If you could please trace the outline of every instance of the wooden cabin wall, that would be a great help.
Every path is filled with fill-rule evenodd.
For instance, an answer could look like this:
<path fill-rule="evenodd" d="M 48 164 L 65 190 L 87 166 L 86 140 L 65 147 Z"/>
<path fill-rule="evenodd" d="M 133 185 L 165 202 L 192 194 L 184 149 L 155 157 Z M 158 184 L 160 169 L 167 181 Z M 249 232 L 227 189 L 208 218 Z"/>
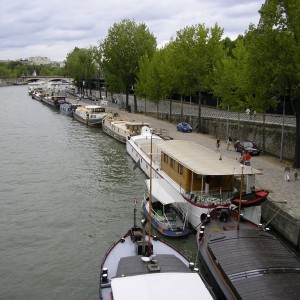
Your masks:
<path fill-rule="evenodd" d="M 192 171 L 184 167 L 176 161 L 172 160 L 169 156 L 164 153 L 161 153 L 161 169 L 169 176 L 187 192 L 204 190 L 204 187 L 202 187 L 202 176 L 198 176 L 192 173 Z M 227 176 L 211 176 L 210 185 L 210 190 L 218 190 L 221 186 L 223 190 L 232 190 L 234 186 L 234 178 L 231 174 Z M 205 187 L 205 178 L 204 176 L 203 181 Z M 194 186 L 191 189 L 191 184 Z M 179 170 L 181 170 L 181 175 L 179 171 Z"/>

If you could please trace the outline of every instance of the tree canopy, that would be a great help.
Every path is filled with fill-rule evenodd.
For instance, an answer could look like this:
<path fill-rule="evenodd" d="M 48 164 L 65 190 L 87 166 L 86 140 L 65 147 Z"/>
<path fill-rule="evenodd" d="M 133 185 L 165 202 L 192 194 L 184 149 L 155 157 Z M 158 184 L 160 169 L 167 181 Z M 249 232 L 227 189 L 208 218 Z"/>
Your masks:
<path fill-rule="evenodd" d="M 156 39 L 144 23 L 136 24 L 135 21 L 124 19 L 120 23 L 116 23 L 110 28 L 109 28 L 107 37 L 102 42 L 101 47 L 103 62 L 102 64 L 106 82 L 108 89 L 112 92 L 116 92 L 125 91 L 126 95 L 126 108 L 128 108 L 128 96 L 131 88 L 134 88 L 137 78 L 137 74 L 139 70 L 139 60 L 146 54 L 151 58 L 155 52 L 156 48 Z"/>

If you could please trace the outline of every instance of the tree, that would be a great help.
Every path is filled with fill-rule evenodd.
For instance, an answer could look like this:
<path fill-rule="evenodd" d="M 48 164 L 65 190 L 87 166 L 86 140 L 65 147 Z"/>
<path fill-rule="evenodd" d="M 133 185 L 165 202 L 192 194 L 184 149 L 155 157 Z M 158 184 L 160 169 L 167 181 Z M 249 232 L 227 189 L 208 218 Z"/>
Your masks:
<path fill-rule="evenodd" d="M 151 58 L 155 51 L 156 47 L 156 40 L 152 33 L 151 34 L 145 24 L 136 24 L 133 20 L 123 19 L 120 23 L 116 23 L 109 29 L 107 37 L 104 40 L 102 44 L 103 62 L 103 66 L 106 82 L 110 91 L 114 92 L 125 91 L 126 95 L 126 109 L 128 109 L 128 100 L 130 89 L 134 88 L 137 78 L 137 74 L 139 70 L 139 59 L 146 54 Z M 137 111 L 136 97 L 134 110 Z"/>
<path fill-rule="evenodd" d="M 181 79 L 181 85 L 180 90 L 186 95 L 191 95 L 198 92 L 199 97 L 198 104 L 199 102 L 198 119 L 198 131 L 202 131 L 201 106 L 201 92 L 211 89 L 218 65 L 221 61 L 224 54 L 223 47 L 221 41 L 223 31 L 217 24 L 212 28 L 208 29 L 202 24 L 187 27 L 177 32 L 177 36 L 175 40 L 176 48 L 176 60 L 172 60 L 177 63 L 175 68 L 179 70 L 177 74 Z"/>
<path fill-rule="evenodd" d="M 77 87 L 81 89 L 81 93 L 84 93 L 84 89 L 87 88 L 91 91 L 92 85 L 92 80 L 96 75 L 96 67 L 93 54 L 93 47 L 85 48 L 79 48 L 75 47 L 74 50 L 67 55 L 66 64 L 66 71 L 68 75 L 74 79 L 74 83 Z"/>
<path fill-rule="evenodd" d="M 296 119 L 296 136 L 294 162 L 294 167 L 300 167 L 300 67 L 299 63 L 300 55 L 299 39 L 300 29 L 300 6 L 298 0 L 269 0 L 262 7 L 260 11 L 261 16 L 261 20 L 258 28 L 250 28 L 248 36 L 249 40 L 248 47 L 251 53 L 250 57 L 251 59 L 250 64 L 252 67 L 252 87 L 255 88 L 255 97 L 261 105 L 266 105 L 264 99 L 271 98 L 272 94 L 276 94 L 278 99 L 287 98 L 292 102 Z"/>

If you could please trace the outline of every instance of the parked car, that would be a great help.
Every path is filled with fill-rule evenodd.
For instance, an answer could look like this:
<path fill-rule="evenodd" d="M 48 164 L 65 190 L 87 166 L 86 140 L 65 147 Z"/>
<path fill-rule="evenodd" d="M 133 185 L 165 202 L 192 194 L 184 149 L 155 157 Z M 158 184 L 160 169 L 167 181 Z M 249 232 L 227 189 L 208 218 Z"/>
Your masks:
<path fill-rule="evenodd" d="M 97 101 L 98 100 L 96 96 L 94 95 L 89 95 L 88 99 L 89 97 L 89 100 L 93 101 Z"/>
<path fill-rule="evenodd" d="M 257 147 L 252 141 L 244 140 L 237 140 L 234 145 L 235 150 L 236 152 L 240 152 L 242 153 L 248 151 L 249 154 L 252 155 L 258 155 L 263 151 Z"/>
<path fill-rule="evenodd" d="M 181 122 L 179 123 L 178 123 L 176 127 L 177 129 L 177 131 L 186 132 L 192 132 L 192 126 L 185 122 Z"/>

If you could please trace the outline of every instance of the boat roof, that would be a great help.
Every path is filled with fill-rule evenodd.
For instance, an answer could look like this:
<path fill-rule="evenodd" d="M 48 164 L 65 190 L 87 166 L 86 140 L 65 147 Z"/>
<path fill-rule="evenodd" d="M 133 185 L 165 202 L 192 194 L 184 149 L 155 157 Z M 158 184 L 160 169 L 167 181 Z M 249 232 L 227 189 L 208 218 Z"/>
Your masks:
<path fill-rule="evenodd" d="M 224 156 L 201 145 L 193 142 L 181 140 L 170 140 L 163 143 L 157 144 L 157 147 L 163 152 L 188 169 L 197 174 L 206 175 L 241 175 L 242 173 L 246 175 L 253 174 L 260 174 L 262 172 L 249 166 L 243 166 L 243 172 L 240 163 L 236 161 Z"/>
<path fill-rule="evenodd" d="M 177 256 L 166 254 L 160 254 L 155 256 L 155 260 L 160 268 L 160 272 L 150 272 L 148 268 L 148 263 L 146 263 L 138 256 L 124 257 L 119 260 L 117 276 L 111 280 L 111 284 L 114 300 L 135 300 L 166 299 L 179 300 L 186 299 L 193 300 L 199 299 L 199 295 L 201 295 L 202 299 L 213 299 L 207 288 L 200 277 L 198 273 L 192 272 Z"/>
<path fill-rule="evenodd" d="M 199 296 L 202 299 L 213 299 L 206 287 L 199 284 L 199 275 L 196 273 L 155 273 L 151 274 L 119 278 L 112 279 L 113 300 L 151 300 L 155 299 L 176 300 L 188 299 L 191 300 L 199 300 Z"/>
<path fill-rule="evenodd" d="M 222 272 L 231 283 L 233 288 L 239 296 L 243 299 L 298 299 L 300 292 L 300 261 L 286 248 L 280 242 L 267 232 L 247 229 L 243 230 L 230 230 L 213 234 L 208 244 L 208 248 Z"/>
<path fill-rule="evenodd" d="M 126 121 L 125 120 L 126 124 L 133 126 L 139 125 L 140 126 L 150 126 L 150 123 L 146 123 L 142 121 L 141 122 L 139 121 Z"/>
<path fill-rule="evenodd" d="M 96 105 L 87 105 L 83 107 L 90 109 L 99 108 L 104 108 L 102 106 Z"/>
<path fill-rule="evenodd" d="M 152 179 L 152 195 L 160 202 L 165 205 L 173 203 L 186 203 L 186 200 L 181 196 L 179 192 L 172 187 L 166 180 L 162 179 L 154 178 L 156 179 Z M 148 190 L 150 190 L 150 179 L 146 179 L 148 180 L 145 180 Z"/>

